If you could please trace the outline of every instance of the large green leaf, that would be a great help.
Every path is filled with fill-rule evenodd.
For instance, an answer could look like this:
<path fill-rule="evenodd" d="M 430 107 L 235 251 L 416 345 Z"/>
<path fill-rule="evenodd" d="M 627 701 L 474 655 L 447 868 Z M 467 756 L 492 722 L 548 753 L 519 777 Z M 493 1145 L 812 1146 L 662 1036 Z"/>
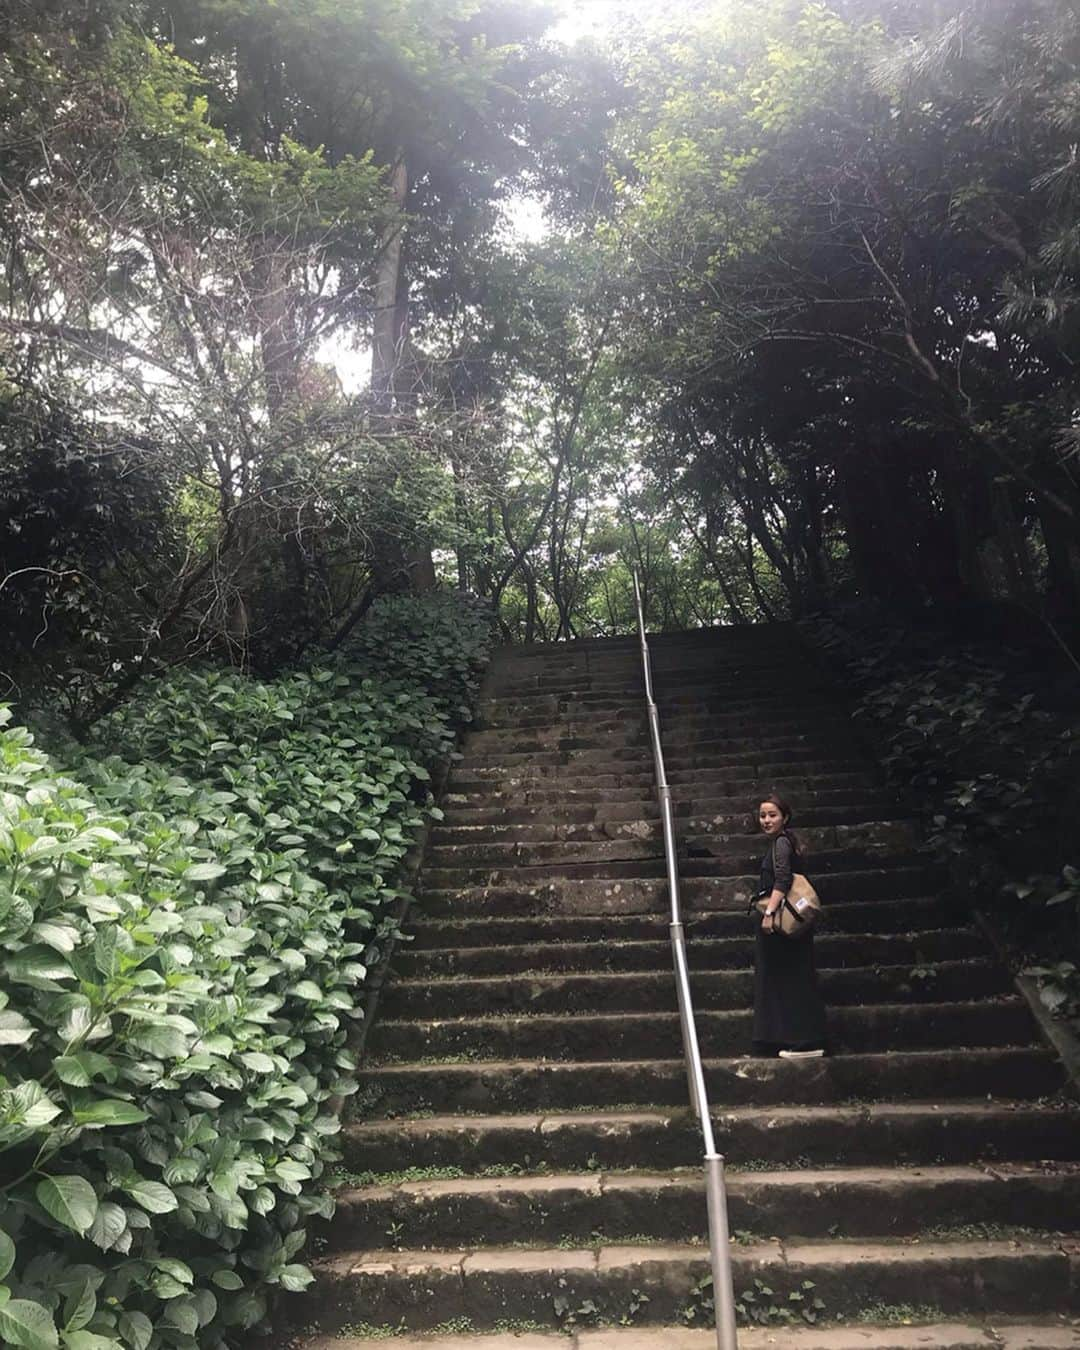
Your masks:
<path fill-rule="evenodd" d="M 29 985 L 34 988 L 45 989 L 53 988 L 57 983 L 75 979 L 75 972 L 63 955 L 46 946 L 27 949 L 8 958 L 4 963 L 5 974 L 12 983 Z"/>
<path fill-rule="evenodd" d="M 131 1044 L 157 1059 L 168 1060 L 186 1057 L 188 1049 L 188 1038 L 180 1031 L 173 1027 L 151 1023 L 146 1023 L 133 1026 L 129 1038 Z"/>
<path fill-rule="evenodd" d="M 92 1225 L 88 1233 L 90 1240 L 103 1250 L 110 1250 L 115 1246 L 128 1227 L 125 1211 L 120 1205 L 107 1200 L 100 1203 Z"/>
<path fill-rule="evenodd" d="M 87 1233 L 93 1223 L 98 1207 L 97 1195 L 92 1185 L 83 1177 L 72 1175 L 47 1177 L 38 1184 L 35 1190 L 36 1199 L 57 1222 L 81 1235 Z"/>
<path fill-rule="evenodd" d="M 16 1251 L 14 1243 L 6 1232 L 0 1229 L 0 1281 L 7 1277 L 14 1265 Z"/>
<path fill-rule="evenodd" d="M 135 1311 L 122 1313 L 119 1319 L 119 1329 L 121 1334 L 130 1345 L 133 1350 L 148 1350 L 153 1336 L 153 1325 L 148 1317 L 142 1312 Z"/>
<path fill-rule="evenodd" d="M 80 1087 L 88 1087 L 97 1077 L 108 1083 L 116 1082 L 118 1070 L 113 1062 L 103 1055 L 94 1052 L 83 1050 L 71 1055 L 61 1056 L 53 1061 L 53 1068 L 60 1080 L 69 1086 Z"/>
<path fill-rule="evenodd" d="M 284 1266 L 280 1274 L 280 1282 L 285 1289 L 291 1292 L 300 1292 L 312 1284 L 314 1280 L 314 1276 L 308 1267 L 298 1264 Z"/>
<path fill-rule="evenodd" d="M 85 1330 L 63 1333 L 63 1344 L 66 1350 L 125 1350 L 123 1343 L 111 1337 L 105 1336 Z"/>
<path fill-rule="evenodd" d="M 225 866 L 217 863 L 198 863 L 185 868 L 183 875 L 185 881 L 204 881 L 213 880 L 225 874 L 227 870 Z"/>
<path fill-rule="evenodd" d="M 0 1305 L 0 1337 L 9 1345 L 28 1350 L 52 1350 L 59 1345 L 58 1333 L 52 1314 L 40 1304 L 26 1299 L 10 1299 L 6 1304 Z"/>
<path fill-rule="evenodd" d="M 11 1009 L 2 1009 L 0 1013 L 0 1046 L 15 1046 L 27 1044 L 35 1033 L 33 1025 L 20 1013 Z"/>
<path fill-rule="evenodd" d="M 176 1210 L 178 1203 L 176 1196 L 170 1188 L 161 1183 L 148 1180 L 138 1179 L 130 1183 L 125 1184 L 124 1188 L 135 1201 L 151 1214 L 163 1214 Z"/>
<path fill-rule="evenodd" d="M 72 1114 L 78 1124 L 93 1126 L 122 1126 L 142 1123 L 148 1118 L 146 1112 L 130 1102 L 103 1098 L 96 1101 L 81 1103 L 73 1107 Z"/>

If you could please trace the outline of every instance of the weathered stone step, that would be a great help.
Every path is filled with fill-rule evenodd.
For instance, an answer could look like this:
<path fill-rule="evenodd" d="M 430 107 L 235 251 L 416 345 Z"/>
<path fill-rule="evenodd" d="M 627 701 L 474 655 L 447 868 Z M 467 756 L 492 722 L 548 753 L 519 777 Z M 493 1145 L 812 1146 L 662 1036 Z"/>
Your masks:
<path fill-rule="evenodd" d="M 1032 1160 L 1080 1161 L 1080 1112 L 1021 1102 L 957 1102 L 947 1100 L 922 1103 L 892 1102 L 842 1106 L 799 1105 L 738 1108 L 714 1114 L 718 1148 L 737 1169 L 756 1170 L 763 1164 L 799 1170 L 807 1166 L 894 1166 Z M 702 1155 L 701 1136 L 688 1108 L 674 1111 L 618 1111 L 474 1116 L 454 1115 L 348 1124 L 341 1135 L 345 1165 L 352 1173 L 387 1173 L 418 1168 L 454 1168 L 473 1176 L 495 1166 L 524 1172 L 699 1167 Z"/>
<path fill-rule="evenodd" d="M 836 688 L 819 682 L 803 689 L 795 701 L 788 687 L 773 689 L 769 683 L 757 688 L 722 686 L 716 680 L 698 679 L 682 684 L 672 679 L 655 682 L 655 696 L 662 715 L 683 710 L 714 714 L 719 720 L 762 716 L 791 717 L 793 708 L 812 714 L 824 709 L 836 709 L 845 705 Z M 479 714 L 544 717 L 549 722 L 556 720 L 575 721 L 577 699 L 586 700 L 592 708 L 597 703 L 610 705 L 612 710 L 637 715 L 644 709 L 644 687 L 641 683 L 630 698 L 601 691 L 582 690 L 577 693 L 533 687 L 514 694 L 489 688 L 478 703 Z"/>
<path fill-rule="evenodd" d="M 488 729 L 471 732 L 462 750 L 468 762 L 511 755 L 541 755 L 556 754 L 564 757 L 630 759 L 651 754 L 647 723 L 623 719 L 607 722 L 582 723 L 576 732 L 560 724 L 546 730 Z M 726 753 L 785 755 L 792 750 L 815 750 L 818 757 L 825 757 L 841 745 L 854 746 L 859 742 L 850 720 L 837 718 L 827 724 L 815 723 L 814 728 L 779 732 L 772 728 L 750 727 L 738 732 L 720 733 L 708 718 L 675 720 L 661 729 L 665 756 L 676 757 L 692 749 L 708 756 Z"/>
<path fill-rule="evenodd" d="M 559 802 L 568 804 L 642 801 L 655 799 L 655 778 L 651 771 L 632 774 L 624 773 L 572 780 L 572 786 L 546 777 L 525 779 L 515 775 L 490 780 L 455 778 L 447 800 L 449 805 L 497 805 L 505 799 L 524 805 L 538 805 Z M 851 787 L 868 793 L 881 791 L 881 784 L 865 768 L 837 773 L 829 772 L 803 777 L 801 765 L 798 777 L 785 773 L 770 774 L 767 765 L 762 773 L 754 771 L 730 778 L 725 771 L 714 769 L 669 774 L 674 799 L 680 802 L 724 796 L 738 796 L 748 811 L 755 809 L 764 783 L 769 787 L 782 785 L 786 793 L 797 801 L 821 788 Z"/>
<path fill-rule="evenodd" d="M 653 682 L 659 706 L 679 706 L 690 701 L 708 702 L 715 707 L 761 708 L 768 709 L 814 697 L 835 699 L 835 688 L 826 681 L 809 678 L 802 684 L 793 683 L 790 678 L 776 679 L 775 660 L 744 666 L 736 679 L 723 670 L 688 673 L 677 679 L 659 678 Z M 598 675 L 586 677 L 571 674 L 561 678 L 527 679 L 502 682 L 490 688 L 490 695 L 508 704 L 524 704 L 536 699 L 557 698 L 564 712 L 596 702 L 617 705 L 637 711 L 644 703 L 643 675 L 639 670 L 631 673 Z"/>
<path fill-rule="evenodd" d="M 316 1263 L 317 1303 L 324 1328 L 332 1317 L 345 1322 L 362 1316 L 374 1323 L 421 1331 L 455 1318 L 468 1318 L 474 1327 L 489 1329 L 511 1318 L 559 1328 L 569 1312 L 590 1303 L 598 1320 L 618 1322 L 634 1299 L 639 1323 L 682 1321 L 697 1297 L 698 1317 L 704 1316 L 696 1290 L 709 1273 L 707 1248 L 669 1245 L 594 1248 L 574 1251 L 501 1248 L 449 1253 L 375 1252 L 344 1254 Z M 854 1316 L 869 1304 L 899 1305 L 918 1289 L 919 1299 L 949 1315 L 980 1312 L 988 1306 L 1003 1312 L 1042 1314 L 1047 1304 L 1073 1306 L 1071 1258 L 1053 1242 L 832 1243 L 809 1244 L 762 1243 L 733 1249 L 732 1262 L 738 1291 L 760 1278 L 787 1307 L 793 1294 L 821 1301 L 823 1317 Z"/>
<path fill-rule="evenodd" d="M 444 807 L 445 831 L 486 826 L 507 832 L 507 837 L 530 838 L 528 834 L 509 835 L 513 828 L 540 829 L 550 825 L 557 829 L 581 825 L 606 828 L 624 821 L 653 821 L 659 819 L 655 795 L 619 802 L 580 799 L 580 795 L 569 802 L 552 801 L 530 805 L 517 804 L 512 795 L 500 794 L 495 805 L 481 806 L 448 803 Z M 799 798 L 798 828 L 810 825 L 844 823 L 887 818 L 890 811 L 895 815 L 899 804 L 896 795 L 880 790 L 873 792 L 864 789 L 834 789 Z M 687 798 L 673 804 L 678 822 L 688 830 L 702 832 L 714 825 L 748 828 L 752 815 L 752 805 L 744 798 L 720 797 L 716 798 Z"/>
<path fill-rule="evenodd" d="M 816 1061 L 735 1058 L 705 1060 L 706 1078 L 712 1100 L 730 1108 L 749 1105 L 839 1105 L 856 1098 L 866 1101 L 955 1100 L 981 1095 L 1015 1099 L 1037 1099 L 1059 1092 L 1064 1081 L 1060 1064 L 1044 1046 L 970 1048 L 959 1054 L 951 1050 L 884 1051 L 838 1056 Z M 684 1060 L 561 1062 L 536 1060 L 446 1064 L 407 1064 L 365 1068 L 360 1078 L 373 1104 L 368 1109 L 371 1117 L 433 1111 L 437 1113 L 593 1109 L 624 1109 L 630 1102 L 645 1107 L 682 1107 L 688 1100 Z"/>
<path fill-rule="evenodd" d="M 749 698 L 765 685 L 765 691 L 772 696 L 781 689 L 793 694 L 827 685 L 813 669 L 803 668 L 796 672 L 779 660 L 777 650 L 748 651 L 734 659 L 719 651 L 711 661 L 667 671 L 656 669 L 654 682 L 657 692 L 704 690 L 731 693 L 732 697 Z M 640 699 L 643 695 L 643 670 L 635 654 L 627 654 L 626 658 L 587 670 L 576 670 L 552 663 L 544 667 L 500 671 L 490 685 L 490 692 L 496 697 L 512 699 L 537 691 L 547 694 L 572 694 L 603 691 Z"/>
<path fill-rule="evenodd" d="M 622 1013 L 543 1014 L 438 1020 L 381 1020 L 372 1032 L 370 1047 L 376 1061 L 470 1058 L 481 1060 L 517 1057 L 581 1060 L 676 1057 L 680 1051 L 679 1017 L 674 1012 Z M 1038 1035 L 1025 1000 L 1005 996 L 971 1003 L 881 1004 L 829 1009 L 830 1044 L 838 1051 L 866 1051 L 885 1046 L 902 1049 L 1028 1044 Z M 706 1054 L 737 1054 L 750 1048 L 752 1013 L 749 1009 L 719 1011 L 704 1009 L 697 1013 L 699 1036 Z"/>
<path fill-rule="evenodd" d="M 546 750 L 504 751 L 466 758 L 461 769 L 475 779 L 492 780 L 514 777 L 523 780 L 597 780 L 608 775 L 634 777 L 653 773 L 652 755 L 646 746 L 602 746 L 594 750 Z M 678 781 L 685 781 L 693 771 L 741 775 L 783 775 L 789 773 L 809 774 L 847 772 L 866 767 L 862 756 L 843 746 L 828 747 L 817 745 L 789 748 L 748 746 L 735 750 L 712 749 L 706 744 L 699 744 L 685 751 L 665 749 L 665 761 L 673 782 L 678 769 Z"/>
<path fill-rule="evenodd" d="M 739 1335 L 739 1350 L 1080 1350 L 1080 1328 L 1059 1322 L 1007 1321 L 997 1316 L 992 1323 L 935 1322 L 918 1325 L 879 1324 L 860 1318 L 857 1326 L 743 1328 Z M 716 1350 L 715 1330 L 652 1326 L 547 1333 L 497 1332 L 489 1334 L 448 1335 L 395 1338 L 395 1350 Z M 359 1339 L 337 1335 L 304 1342 L 305 1350 L 368 1350 L 370 1337 Z"/>
<path fill-rule="evenodd" d="M 420 906 L 426 917 L 417 930 L 414 949 L 433 949 L 563 942 L 570 943 L 665 939 L 668 929 L 662 892 L 631 893 L 620 902 L 621 889 L 605 907 L 583 896 L 578 912 L 568 903 L 566 889 L 544 888 L 552 905 L 548 913 L 538 891 L 520 898 L 517 889 L 493 897 L 488 887 L 439 897 L 425 895 Z M 830 935 L 882 935 L 920 933 L 950 929 L 962 918 L 954 904 L 937 897 L 919 896 L 913 892 L 910 897 L 862 902 L 850 900 L 830 906 L 818 944 Z M 747 941 L 749 933 L 745 894 L 737 900 L 730 899 L 727 911 L 719 909 L 725 898 L 714 898 L 717 907 L 708 913 L 704 903 L 688 913 L 685 927 L 689 938 Z M 496 909 L 487 908 L 488 899 L 495 900 Z"/>
<path fill-rule="evenodd" d="M 660 709 L 663 732 L 695 726 L 720 734 L 759 733 L 766 724 L 771 730 L 800 732 L 831 720 L 850 722 L 846 708 L 832 696 L 824 696 L 804 702 L 801 698 L 794 712 L 789 701 L 737 705 L 720 695 L 712 697 L 688 695 L 675 702 L 661 698 Z M 542 732 L 554 726 L 565 727 L 570 734 L 625 725 L 647 727 L 646 707 L 642 698 L 629 702 L 595 695 L 587 704 L 577 705 L 564 699 L 540 697 L 522 702 L 482 701 L 478 706 L 475 725 L 478 731 L 507 732 Z"/>
<path fill-rule="evenodd" d="M 451 807 L 444 811 L 444 823 L 432 833 L 432 842 L 438 844 L 474 841 L 545 841 L 559 839 L 617 838 L 626 833 L 659 828 L 659 815 L 655 800 L 632 803 L 609 803 L 569 805 L 560 809 L 554 806 L 475 808 Z M 863 793 L 848 799 L 809 805 L 800 802 L 799 830 L 907 818 L 895 799 L 883 794 L 873 797 Z M 727 836 L 760 836 L 745 802 L 725 812 L 711 803 L 676 805 L 676 820 L 679 837 L 712 833 Z"/>
<path fill-rule="evenodd" d="M 654 681 L 654 692 L 661 712 L 691 706 L 718 713 L 743 714 L 787 712 L 794 706 L 810 710 L 823 706 L 836 707 L 839 701 L 835 684 L 816 679 L 794 688 L 789 682 L 743 680 L 736 682 L 705 674 L 688 679 L 665 678 Z M 636 711 L 644 705 L 644 682 L 589 683 L 579 679 L 558 686 L 533 683 L 490 687 L 489 698 L 507 710 L 530 709 L 546 712 L 551 716 L 574 716 L 577 708 L 599 704 Z"/>
<path fill-rule="evenodd" d="M 708 1223 L 702 1174 L 690 1172 L 648 1172 L 420 1181 L 340 1190 L 331 1238 L 332 1250 L 380 1248 L 390 1231 L 407 1232 L 414 1248 L 473 1247 L 479 1234 L 491 1247 L 520 1241 L 523 1234 L 540 1246 L 588 1245 L 597 1238 L 616 1243 L 633 1235 L 659 1242 L 708 1241 Z M 935 1228 L 1010 1227 L 1076 1232 L 1080 1227 L 1080 1164 L 1058 1164 L 1054 1170 L 1034 1164 L 996 1163 L 991 1167 L 860 1168 L 732 1173 L 728 1177 L 729 1223 L 742 1238 L 916 1238 Z"/>
<path fill-rule="evenodd" d="M 657 823 L 641 821 L 608 825 L 597 839 L 578 827 L 565 830 L 562 838 L 532 841 L 472 839 L 457 832 L 441 832 L 427 852 L 428 866 L 437 869 L 482 865 L 489 868 L 582 862 L 624 861 L 663 856 L 662 831 Z M 883 856 L 895 852 L 912 854 L 921 842 L 911 821 L 892 819 L 849 824 L 808 827 L 799 835 L 810 857 L 816 859 L 856 849 L 872 849 Z M 688 863 L 696 858 L 732 859 L 741 869 L 759 858 L 763 850 L 761 835 L 750 832 L 744 824 L 736 833 L 685 834 L 679 842 L 680 855 L 686 855 Z"/>
<path fill-rule="evenodd" d="M 518 876 L 512 871 L 491 873 L 477 869 L 485 884 L 478 884 L 469 870 L 424 870 L 422 911 L 428 917 L 509 917 L 513 916 L 653 914 L 660 917 L 668 913 L 666 881 L 660 876 L 632 877 L 590 876 L 588 865 L 579 866 L 586 876 L 553 876 L 531 869 Z M 923 864 L 872 868 L 859 856 L 848 871 L 831 870 L 816 860 L 812 875 L 828 911 L 823 922 L 834 930 L 847 904 L 869 906 L 926 895 L 940 881 L 939 869 Z M 747 931 L 746 908 L 759 886 L 759 874 L 705 876 L 685 874 L 680 888 L 687 911 L 726 910 L 739 913 L 740 926 L 718 936 Z M 921 920 L 913 917 L 910 927 L 921 926 Z M 873 922 L 868 929 L 882 931 Z"/>
<path fill-rule="evenodd" d="M 580 804 L 596 805 L 601 803 L 651 801 L 655 799 L 655 778 L 652 772 L 639 774 L 640 780 L 627 783 L 625 775 L 610 775 L 583 785 L 563 785 L 544 783 L 524 785 L 514 778 L 494 782 L 469 779 L 460 768 L 443 802 L 450 806 L 497 806 L 505 802 L 519 805 Z M 673 785 L 675 799 L 680 802 L 711 800 L 719 796 L 737 800 L 751 810 L 761 789 L 761 780 L 756 775 L 736 777 L 709 771 L 699 781 L 689 780 L 681 785 Z M 846 789 L 853 791 L 879 792 L 883 791 L 879 776 L 864 766 L 857 771 L 806 776 L 785 774 L 782 780 L 786 791 L 799 801 L 821 791 Z"/>
<path fill-rule="evenodd" d="M 387 1018 L 438 1016 L 451 1019 L 472 1014 L 591 1012 L 677 1010 L 675 983 L 670 971 L 619 973 L 601 971 L 569 974 L 542 974 L 440 979 L 393 980 L 382 996 L 380 1016 Z M 818 971 L 823 996 L 830 1007 L 897 1002 L 901 997 L 914 1003 L 965 1001 L 1012 991 L 1012 979 L 998 960 L 964 960 L 922 967 L 916 978 L 908 967 L 829 969 L 818 954 Z M 697 972 L 693 973 L 692 986 L 695 1007 L 705 1010 L 746 1008 L 753 1002 L 753 974 L 751 970 Z"/>
<path fill-rule="evenodd" d="M 802 711 L 777 714 L 764 719 L 744 714 L 724 715 L 687 705 L 669 710 L 661 725 L 665 747 L 700 737 L 711 741 L 779 745 L 826 739 L 832 733 L 859 739 L 861 734 L 841 705 L 819 709 L 809 721 Z M 546 748 L 576 744 L 625 744 L 635 740 L 649 746 L 648 720 L 644 703 L 634 707 L 600 711 L 594 716 L 577 718 L 550 714 L 526 717 L 523 721 L 503 720 L 496 725 L 479 723 L 466 739 L 464 753 L 471 755 L 520 742 L 520 747 Z"/>
<path fill-rule="evenodd" d="M 393 958 L 393 969 L 406 979 L 498 976 L 512 981 L 525 973 L 587 971 L 658 971 L 671 980 L 672 954 L 670 940 L 607 940 L 601 942 L 532 942 L 522 946 L 492 946 L 431 949 L 410 944 L 399 946 Z M 900 966 L 924 968 L 939 962 L 978 960 L 993 956 L 987 940 L 973 927 L 900 934 L 841 934 L 822 932 L 815 939 L 815 953 L 819 967 Z M 749 970 L 754 962 L 754 946 L 743 937 L 723 939 L 696 937 L 688 946 L 691 970 Z M 927 979 L 925 973 L 912 974 L 914 980 Z"/>
<path fill-rule="evenodd" d="M 653 843 L 615 843 L 609 850 L 597 845 L 566 845 L 566 850 L 599 850 L 601 854 L 563 861 L 508 859 L 499 866 L 483 861 L 454 859 L 453 865 L 439 865 L 443 860 L 434 856 L 423 872 L 425 894 L 479 886 L 541 889 L 552 882 L 581 881 L 596 887 L 610 887 L 616 882 L 662 882 L 667 874 L 662 851 Z M 913 843 L 907 848 L 855 841 L 844 847 L 818 849 L 812 856 L 809 871 L 826 901 L 839 902 L 837 886 L 843 878 L 880 867 L 882 876 L 916 870 L 920 856 Z M 758 888 L 760 845 L 756 842 L 740 853 L 716 856 L 705 849 L 680 857 L 679 869 L 685 892 L 696 882 L 708 882 L 748 896 Z"/>

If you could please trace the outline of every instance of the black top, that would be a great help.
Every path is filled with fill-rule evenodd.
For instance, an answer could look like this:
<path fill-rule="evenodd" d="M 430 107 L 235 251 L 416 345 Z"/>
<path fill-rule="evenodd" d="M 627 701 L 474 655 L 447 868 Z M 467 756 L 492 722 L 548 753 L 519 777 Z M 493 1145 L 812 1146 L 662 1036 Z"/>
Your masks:
<path fill-rule="evenodd" d="M 792 886 L 794 873 L 800 860 L 798 851 L 792 839 L 786 832 L 782 832 L 775 840 L 763 858 L 761 866 L 761 894 L 768 894 L 777 889 L 786 895 Z"/>

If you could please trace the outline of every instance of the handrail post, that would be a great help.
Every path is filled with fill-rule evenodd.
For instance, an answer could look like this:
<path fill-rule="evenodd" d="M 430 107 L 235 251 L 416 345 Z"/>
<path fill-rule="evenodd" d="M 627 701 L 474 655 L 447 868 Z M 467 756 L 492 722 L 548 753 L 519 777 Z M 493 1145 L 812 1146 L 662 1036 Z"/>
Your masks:
<path fill-rule="evenodd" d="M 636 568 L 632 570 L 650 732 L 663 837 L 671 914 L 669 925 L 679 1013 L 690 1100 L 702 1131 L 715 1321 L 718 1350 L 737 1350 L 737 1339 L 724 1164 L 724 1158 L 717 1152 L 690 986 L 689 969 L 679 883 L 674 807 L 663 755 L 659 713 L 655 700 L 651 662 L 639 576 Z"/>

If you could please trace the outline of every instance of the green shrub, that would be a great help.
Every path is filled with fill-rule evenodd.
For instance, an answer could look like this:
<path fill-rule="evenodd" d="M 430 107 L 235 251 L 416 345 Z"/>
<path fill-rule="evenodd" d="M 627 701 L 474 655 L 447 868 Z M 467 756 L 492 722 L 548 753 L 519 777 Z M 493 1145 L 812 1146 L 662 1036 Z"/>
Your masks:
<path fill-rule="evenodd" d="M 394 600 L 378 606 L 350 649 L 308 670 L 262 684 L 219 671 L 184 672 L 109 718 L 70 777 L 60 773 L 5 710 L 0 717 L 0 1045 L 4 1046 L 0 1099 L 0 1340 L 24 1347 L 215 1347 L 264 1318 L 271 1289 L 301 1290 L 312 1278 L 299 1260 L 309 1218 L 332 1210 L 321 1180 L 339 1126 L 327 1100 L 354 1088 L 347 1033 L 358 1016 L 364 974 L 392 929 L 401 861 L 433 805 L 426 786 L 431 768 L 451 751 L 455 726 L 465 719 L 487 643 L 484 617 L 453 600 Z"/>
<path fill-rule="evenodd" d="M 860 699 L 855 715 L 874 728 L 885 749 L 880 758 L 892 782 L 925 809 L 929 842 L 941 858 L 955 863 L 954 876 L 979 894 L 980 905 L 994 907 L 1021 961 L 1038 960 L 1031 972 L 1039 978 L 1044 1004 L 1054 1012 L 1073 1017 L 1080 1009 L 1080 881 L 1076 866 L 1075 818 L 1080 806 L 1080 738 L 1072 712 L 1076 688 L 1071 681 L 1059 699 L 1051 673 L 1054 662 L 1003 646 L 951 640 L 939 629 L 900 628 L 869 615 L 818 616 L 805 624 L 814 644 L 843 666 Z"/>

